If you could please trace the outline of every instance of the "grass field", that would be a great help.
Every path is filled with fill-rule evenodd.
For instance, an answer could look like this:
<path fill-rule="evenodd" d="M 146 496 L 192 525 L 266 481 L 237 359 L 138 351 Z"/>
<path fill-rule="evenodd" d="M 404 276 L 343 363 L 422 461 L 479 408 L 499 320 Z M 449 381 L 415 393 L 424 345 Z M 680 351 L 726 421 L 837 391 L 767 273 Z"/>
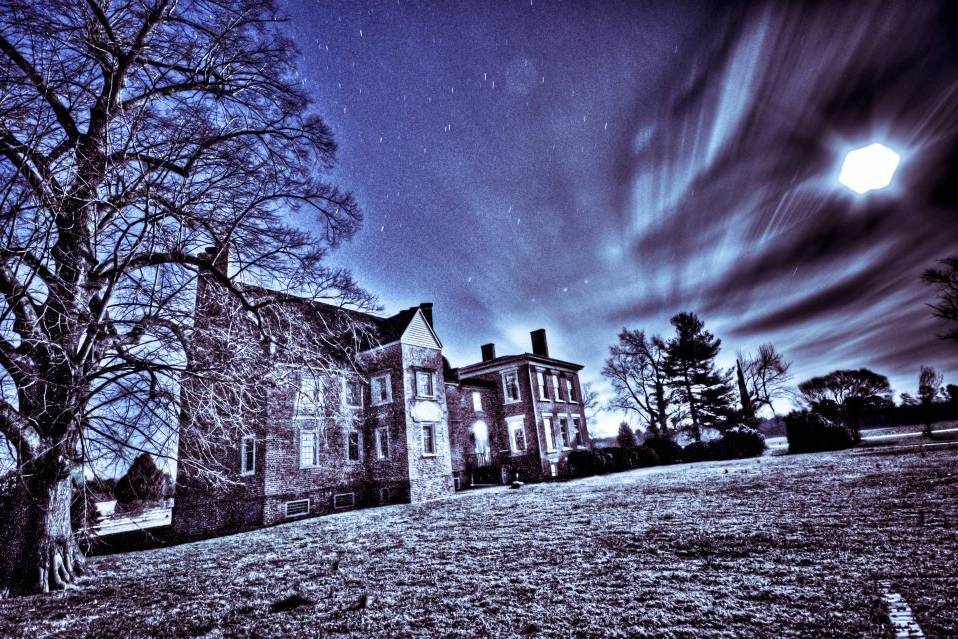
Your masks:
<path fill-rule="evenodd" d="M 75 590 L 50 596 L 0 601 L 0 636 L 79 637 L 135 636 L 274 637 L 299 636 L 465 637 L 488 636 L 729 638 L 736 637 L 893 637 L 879 592 L 878 580 L 887 580 L 907 600 L 927 637 L 958 637 L 958 449 L 937 448 L 925 453 L 892 454 L 874 450 L 662 467 L 563 483 L 469 492 L 436 502 L 345 513 L 199 543 L 93 559 L 94 573 Z"/>

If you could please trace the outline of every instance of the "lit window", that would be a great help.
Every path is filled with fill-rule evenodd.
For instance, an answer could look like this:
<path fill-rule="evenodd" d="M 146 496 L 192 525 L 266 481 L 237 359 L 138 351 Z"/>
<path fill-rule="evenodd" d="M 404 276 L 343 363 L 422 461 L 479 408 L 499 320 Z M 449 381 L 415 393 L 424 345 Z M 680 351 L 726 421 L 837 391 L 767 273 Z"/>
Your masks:
<path fill-rule="evenodd" d="M 517 371 L 509 371 L 502 374 L 505 398 L 508 403 L 516 402 L 520 400 L 518 377 Z"/>
<path fill-rule="evenodd" d="M 346 398 L 346 405 L 349 407 L 361 407 L 363 400 L 363 390 L 362 383 L 357 380 L 346 380 L 346 390 L 345 394 Z"/>
<path fill-rule="evenodd" d="M 312 417 L 318 415 L 323 404 L 323 400 L 321 384 L 313 374 L 308 372 L 304 372 L 301 377 L 298 392 L 296 398 L 294 413 L 295 417 Z"/>
<path fill-rule="evenodd" d="M 381 405 L 391 403 L 392 399 L 391 394 L 391 378 L 388 373 L 374 376 L 371 380 L 371 401 L 373 405 Z"/>
<path fill-rule="evenodd" d="M 553 385 L 554 399 L 559 402 L 564 401 L 562 397 L 561 388 L 558 374 L 554 373 L 552 375 Z"/>
<path fill-rule="evenodd" d="M 481 393 L 477 391 L 472 391 L 472 403 L 474 411 L 482 411 L 482 406 Z"/>
<path fill-rule="evenodd" d="M 539 391 L 539 400 L 548 400 L 549 398 L 548 391 L 546 383 L 546 376 L 544 371 L 537 371 L 537 380 Z"/>
<path fill-rule="evenodd" d="M 572 377 L 566 377 L 565 380 L 566 385 L 566 389 L 568 401 L 573 402 L 578 402 L 578 397 L 576 392 L 576 388 Z"/>
<path fill-rule="evenodd" d="M 241 447 L 241 475 L 250 475 L 255 473 L 256 447 L 256 439 L 255 435 L 247 435 L 242 438 Z"/>
<path fill-rule="evenodd" d="M 376 429 L 375 433 L 376 455 L 377 459 L 389 459 L 389 440 L 388 429 L 384 427 Z"/>
<path fill-rule="evenodd" d="M 526 451 L 526 441 L 523 418 L 509 419 L 508 424 L 510 440 L 510 446 L 513 453 L 520 453 Z"/>
<path fill-rule="evenodd" d="M 553 452 L 556 450 L 555 439 L 553 429 L 553 419 L 551 415 L 546 415 L 543 417 L 544 429 L 544 435 L 547 452 Z"/>
<path fill-rule="evenodd" d="M 311 431 L 305 430 L 300 432 L 300 468 L 315 467 L 318 463 L 318 439 L 316 431 Z"/>
<path fill-rule="evenodd" d="M 416 386 L 416 395 L 419 397 L 434 397 L 433 382 L 433 374 L 429 371 L 417 370 L 415 374 Z"/>
<path fill-rule="evenodd" d="M 350 431 L 347 436 L 347 457 L 349 461 L 359 461 L 361 457 L 361 434 L 357 431 Z"/>
<path fill-rule="evenodd" d="M 436 424 L 430 423 L 422 424 L 422 438 L 423 454 L 429 456 L 436 454 Z"/>

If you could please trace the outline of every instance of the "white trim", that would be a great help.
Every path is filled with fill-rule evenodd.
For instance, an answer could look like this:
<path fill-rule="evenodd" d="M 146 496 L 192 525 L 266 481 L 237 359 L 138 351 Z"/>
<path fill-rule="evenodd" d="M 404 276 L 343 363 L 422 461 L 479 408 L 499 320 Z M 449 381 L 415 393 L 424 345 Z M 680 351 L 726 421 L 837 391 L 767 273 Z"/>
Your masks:
<path fill-rule="evenodd" d="M 391 372 L 381 372 L 370 376 L 370 402 L 371 406 L 382 406 L 392 403 L 392 395 Z M 387 398 L 381 401 L 376 392 L 376 382 L 381 379 L 385 379 L 384 386 L 386 390 Z"/>
<path fill-rule="evenodd" d="M 484 412 L 482 401 L 482 396 L 480 391 L 474 391 L 471 391 L 471 395 L 473 412 Z"/>
<path fill-rule="evenodd" d="M 545 449 L 547 453 L 552 453 L 557 451 L 555 436 L 555 423 L 554 416 L 550 413 L 542 413 L 543 425 L 543 436 L 545 440 Z M 546 423 L 548 420 L 548 430 L 546 427 Z"/>
<path fill-rule="evenodd" d="M 355 379 L 349 379 L 343 378 L 342 389 L 342 403 L 344 407 L 354 409 L 363 407 L 364 393 L 364 385 L 361 380 Z M 359 388 L 359 404 L 354 405 L 349 403 L 349 384 L 352 383 L 357 384 Z"/>
<path fill-rule="evenodd" d="M 556 402 L 565 403 L 566 400 L 562 398 L 560 378 L 558 372 L 551 372 L 554 394 L 555 395 L 554 400 Z"/>
<path fill-rule="evenodd" d="M 389 431 L 388 427 L 382 426 L 374 429 L 374 441 L 375 455 L 377 460 L 386 460 L 390 459 L 391 449 Z M 386 451 L 384 456 L 381 446 L 380 432 L 385 433 Z"/>
<path fill-rule="evenodd" d="M 436 457 L 438 449 L 438 424 L 434 422 L 423 422 L 421 425 L 420 441 L 422 450 L 422 457 Z M 431 431 L 432 437 L 432 452 L 427 452 L 426 447 L 426 434 L 427 428 Z"/>
<path fill-rule="evenodd" d="M 509 369 L 500 372 L 503 390 L 503 404 L 512 404 L 521 402 L 521 386 L 519 382 L 518 371 L 518 367 Z M 512 374 L 515 378 L 516 392 L 516 397 L 512 399 L 508 397 L 508 386 L 506 382 L 506 377 Z"/>
<path fill-rule="evenodd" d="M 577 387 L 574 381 L 574 378 L 569 376 L 564 377 L 566 384 L 566 390 L 567 398 L 570 403 L 580 403 L 580 399 L 578 395 Z M 573 395 L 575 395 L 575 399 L 573 399 Z"/>
<path fill-rule="evenodd" d="M 310 370 L 301 370 L 294 398 L 293 416 L 293 420 L 315 419 L 321 416 L 324 411 L 322 410 L 325 405 L 325 392 L 319 379 Z M 304 385 L 307 379 L 312 380 L 314 391 L 320 396 L 317 398 L 313 398 L 314 404 L 309 407 L 311 411 L 303 410 L 301 406 L 302 399 L 304 396 Z M 299 370 L 292 367 L 293 371 Z"/>
<path fill-rule="evenodd" d="M 301 428 L 299 431 L 299 446 L 298 450 L 299 454 L 299 468 L 301 469 L 316 468 L 319 464 L 319 437 L 317 429 L 305 428 Z M 314 439 L 313 442 L 313 462 L 304 464 L 303 459 L 303 440 L 305 435 L 312 435 Z"/>
<path fill-rule="evenodd" d="M 572 448 L 571 443 L 569 440 L 569 427 L 570 417 L 567 413 L 566 415 L 558 415 L 557 418 L 558 430 L 561 435 L 562 443 L 561 450 L 569 450 Z M 565 428 L 563 428 L 562 423 L 564 419 L 566 423 Z"/>
<path fill-rule="evenodd" d="M 304 499 L 293 500 L 285 502 L 284 507 L 284 517 L 287 518 L 300 517 L 309 515 L 311 507 L 311 502 L 309 498 Z M 289 515 L 290 504 L 300 505 L 305 503 L 306 507 L 305 512 L 297 513 Z"/>
<path fill-rule="evenodd" d="M 249 435 L 245 435 L 241 438 L 240 457 L 240 476 L 250 476 L 255 474 L 256 468 L 256 434 L 251 434 Z M 251 469 L 246 467 L 246 453 L 245 446 L 247 441 L 252 441 L 253 460 Z"/>
<path fill-rule="evenodd" d="M 509 437 L 509 442 L 510 450 L 514 455 L 527 453 L 529 444 L 524 424 L 525 420 L 523 415 L 506 418 L 507 430 Z M 521 431 L 523 435 L 524 448 L 520 449 L 516 446 L 516 441 L 514 435 L 514 431 Z"/>
<path fill-rule="evenodd" d="M 536 369 L 536 380 L 538 388 L 538 398 L 541 402 L 550 400 L 546 383 L 546 371 L 542 369 Z"/>
<path fill-rule="evenodd" d="M 413 367 L 414 397 L 426 399 L 436 399 L 436 394 L 435 373 L 430 369 Z M 431 394 L 420 394 L 419 383 L 419 375 L 421 374 L 428 376 Z"/>

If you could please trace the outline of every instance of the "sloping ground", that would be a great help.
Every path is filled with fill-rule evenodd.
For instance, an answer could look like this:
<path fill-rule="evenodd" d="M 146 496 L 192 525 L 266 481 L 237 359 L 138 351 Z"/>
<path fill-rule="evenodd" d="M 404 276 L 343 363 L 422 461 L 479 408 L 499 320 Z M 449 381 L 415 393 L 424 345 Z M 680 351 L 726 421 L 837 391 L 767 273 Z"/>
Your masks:
<path fill-rule="evenodd" d="M 880 455 L 859 451 L 646 469 L 574 482 L 478 491 L 423 505 L 390 507 L 342 514 L 194 544 L 94 559 L 95 573 L 79 589 L 57 595 L 0 602 L 0 635 L 75 637 L 130 636 L 310 636 L 374 636 L 462 637 L 491 636 L 728 638 L 737 637 L 891 637 L 878 581 L 885 581 L 909 603 L 927 637 L 958 637 L 958 582 L 954 560 L 958 552 L 958 451 L 938 449 L 926 454 Z"/>

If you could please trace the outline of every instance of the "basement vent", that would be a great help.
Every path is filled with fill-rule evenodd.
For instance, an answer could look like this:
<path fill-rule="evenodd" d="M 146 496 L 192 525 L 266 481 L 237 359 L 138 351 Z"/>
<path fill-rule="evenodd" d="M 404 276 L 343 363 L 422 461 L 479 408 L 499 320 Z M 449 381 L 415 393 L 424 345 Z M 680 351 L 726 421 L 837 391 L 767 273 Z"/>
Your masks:
<path fill-rule="evenodd" d="M 380 503 L 388 503 L 391 497 L 390 493 L 390 489 L 387 487 L 383 487 L 385 488 L 380 488 Z"/>
<path fill-rule="evenodd" d="M 298 500 L 290 501 L 285 503 L 285 515 L 287 518 L 301 516 L 308 514 L 310 507 L 310 499 L 304 499 L 302 500 Z"/>
<path fill-rule="evenodd" d="M 335 509 L 352 508 L 355 504 L 354 493 L 343 493 L 339 494 L 335 494 L 333 498 L 333 505 Z"/>

